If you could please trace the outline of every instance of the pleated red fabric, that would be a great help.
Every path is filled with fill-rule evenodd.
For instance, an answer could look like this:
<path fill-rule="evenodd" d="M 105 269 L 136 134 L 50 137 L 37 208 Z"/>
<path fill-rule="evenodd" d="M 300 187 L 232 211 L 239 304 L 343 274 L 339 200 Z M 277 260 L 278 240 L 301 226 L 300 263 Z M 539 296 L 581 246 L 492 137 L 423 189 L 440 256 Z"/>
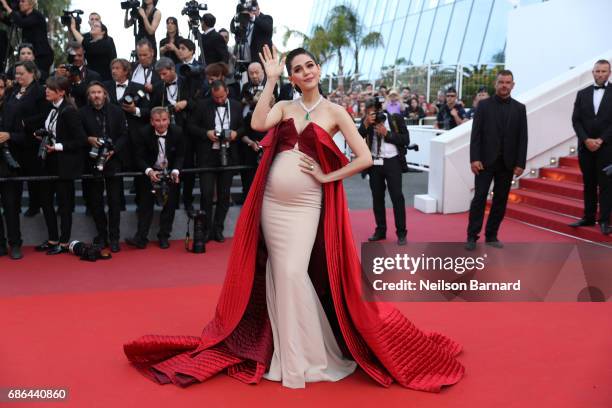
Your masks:
<path fill-rule="evenodd" d="M 171 383 L 184 386 L 203 381 L 222 371 L 245 383 L 259 383 L 268 367 L 273 353 L 273 338 L 266 307 L 265 276 L 267 255 L 260 227 L 261 208 L 268 170 L 278 149 L 278 135 L 282 132 L 296 132 L 293 120 L 289 118 L 270 130 L 262 142 L 264 153 L 248 197 L 244 204 L 237 224 L 226 275 L 213 320 L 206 325 L 200 337 L 147 335 L 124 345 L 124 351 L 130 362 L 147 377 L 161 384 Z M 461 352 L 461 345 L 438 333 L 426 333 L 420 330 L 395 308 L 385 303 L 365 302 L 361 297 L 361 267 L 353 241 L 347 205 L 342 182 L 332 182 L 323 185 L 324 198 L 321 235 L 313 250 L 310 268 L 316 267 L 315 274 L 326 274 L 336 317 L 344 344 L 352 357 L 365 372 L 381 385 L 388 386 L 395 381 L 404 387 L 437 393 L 443 386 L 455 384 L 464 376 L 464 367 L 454 358 Z M 313 132 L 316 152 L 322 170 L 327 173 L 346 165 L 348 161 L 325 130 L 311 122 L 302 133 Z"/>

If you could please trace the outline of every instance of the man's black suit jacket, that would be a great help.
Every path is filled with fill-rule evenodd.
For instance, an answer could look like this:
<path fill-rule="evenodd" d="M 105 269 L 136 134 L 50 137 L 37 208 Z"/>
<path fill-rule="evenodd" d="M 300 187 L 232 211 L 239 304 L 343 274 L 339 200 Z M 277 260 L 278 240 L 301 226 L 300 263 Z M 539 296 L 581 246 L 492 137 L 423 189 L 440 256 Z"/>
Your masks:
<path fill-rule="evenodd" d="M 207 131 L 215 129 L 216 105 L 212 99 L 201 99 L 197 103 L 190 116 L 188 124 L 188 130 L 193 140 L 196 140 L 196 146 L 199 166 L 204 166 L 213 165 L 212 154 L 212 142 L 207 136 Z M 230 129 L 236 131 L 238 135 L 235 141 L 230 143 L 228 155 L 235 165 L 238 159 L 238 150 L 237 143 L 244 134 L 244 129 L 241 103 L 232 99 L 228 99 L 230 106 Z"/>
<path fill-rule="evenodd" d="M 190 82 L 177 74 L 177 85 L 178 89 L 176 99 L 178 101 L 187 100 L 187 107 L 180 112 L 175 113 L 175 117 L 176 125 L 184 129 L 186 124 L 187 118 L 195 104 L 195 100 L 193 96 L 194 89 L 191 89 Z M 168 101 L 166 85 L 165 82 L 161 81 L 154 86 L 151 98 L 151 108 L 160 106 L 167 107 L 171 105 Z"/>
<path fill-rule="evenodd" d="M 114 146 L 114 154 L 106 164 L 103 173 L 108 176 L 121 171 L 128 165 L 130 158 L 130 143 L 127 128 L 126 118 L 121 108 L 111 103 L 106 103 L 104 108 L 106 115 L 107 136 L 110 137 Z M 84 128 L 88 136 L 102 137 L 102 130 L 98 122 L 95 108 L 89 104 L 80 109 L 80 113 Z M 87 171 L 91 173 L 93 166 L 93 162 L 89 160 Z"/>
<path fill-rule="evenodd" d="M 219 62 L 229 63 L 229 51 L 224 39 L 215 29 L 206 34 L 202 34 L 202 51 L 206 65 Z"/>
<path fill-rule="evenodd" d="M 607 85 L 597 113 L 595 115 L 593 100 L 594 87 L 592 85 L 581 90 L 577 93 L 572 116 L 572 121 L 573 127 L 580 142 L 579 148 L 585 148 L 584 141 L 588 138 L 602 138 L 606 144 L 612 144 L 612 85 Z"/>
<path fill-rule="evenodd" d="M 259 53 L 262 52 L 264 45 L 268 45 L 271 50 L 272 48 L 273 24 L 273 18 L 271 16 L 260 13 L 260 15 L 255 18 L 253 25 L 253 30 L 250 47 L 251 61 L 260 61 L 259 57 Z"/>
<path fill-rule="evenodd" d="M 150 125 L 146 125 L 139 130 L 138 135 L 138 141 L 136 145 L 136 164 L 137 170 L 143 172 L 148 168 L 154 168 L 159 152 L 159 148 L 158 137 L 156 136 L 154 128 Z M 174 125 L 170 125 L 165 140 L 165 150 L 168 163 L 168 170 L 171 171 L 175 169 L 182 170 L 184 161 L 184 153 L 183 132 L 181 128 Z"/>
<path fill-rule="evenodd" d="M 402 171 L 407 173 L 408 169 L 406 159 L 407 147 L 410 143 L 410 139 L 409 132 L 405 123 L 403 116 L 396 114 L 392 114 L 386 113 L 388 118 L 389 130 L 384 140 L 387 143 L 395 145 L 397 149 Z M 372 146 L 372 141 L 373 137 L 377 137 L 377 145 L 381 147 L 381 137 L 375 134 L 373 125 L 366 129 L 365 125 L 362 121 L 358 131 L 364 138 L 371 152 Z"/>
<path fill-rule="evenodd" d="M 517 167 L 524 169 L 526 165 L 528 138 L 527 118 L 525 105 L 511 98 L 510 99 L 507 123 L 501 123 L 494 104 L 501 104 L 495 96 L 479 102 L 472 126 L 470 148 L 470 162 L 479 161 L 486 167 L 494 163 L 503 149 L 503 163 L 508 170 Z"/>

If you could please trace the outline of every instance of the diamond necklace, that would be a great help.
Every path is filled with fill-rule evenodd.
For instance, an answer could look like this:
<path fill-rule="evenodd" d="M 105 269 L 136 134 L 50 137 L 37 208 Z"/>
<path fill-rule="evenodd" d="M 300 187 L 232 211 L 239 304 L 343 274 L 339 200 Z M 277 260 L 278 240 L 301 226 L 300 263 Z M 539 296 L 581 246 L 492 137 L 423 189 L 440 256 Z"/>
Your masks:
<path fill-rule="evenodd" d="M 322 95 L 321 95 L 319 99 L 311 108 L 307 108 L 304 104 L 302 98 L 298 99 L 298 101 L 301 106 L 306 112 L 305 118 L 307 121 L 311 121 L 310 112 L 314 111 L 317 107 L 322 101 L 324 99 Z"/>

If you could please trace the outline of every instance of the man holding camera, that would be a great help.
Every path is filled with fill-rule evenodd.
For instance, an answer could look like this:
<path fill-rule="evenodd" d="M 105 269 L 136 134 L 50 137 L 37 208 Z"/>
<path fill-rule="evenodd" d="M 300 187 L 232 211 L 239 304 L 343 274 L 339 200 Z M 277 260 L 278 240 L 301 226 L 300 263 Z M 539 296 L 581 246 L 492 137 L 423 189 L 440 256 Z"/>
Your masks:
<path fill-rule="evenodd" d="M 161 80 L 154 88 L 151 100 L 153 106 L 161 106 L 169 109 L 171 123 L 175 124 L 183 129 L 186 129 L 187 116 L 193 105 L 192 90 L 189 82 L 177 75 L 174 62 L 170 58 L 162 57 L 155 63 L 155 68 Z M 195 175 L 189 174 L 182 177 L 183 185 L 183 203 L 186 211 L 191 214 L 193 211 L 193 188 L 195 184 Z M 187 132 L 184 132 L 184 150 L 183 165 L 187 168 L 193 168 L 195 159 L 193 144 L 193 140 Z"/>
<path fill-rule="evenodd" d="M 150 125 L 143 127 L 139 133 L 139 139 L 136 145 L 136 166 L 147 176 L 142 186 L 141 197 L 138 207 L 138 222 L 137 231 L 134 237 L 126 239 L 126 244 L 141 249 L 146 248 L 148 241 L 148 235 L 152 220 L 155 201 L 163 206 L 160 217 L 160 228 L 158 234 L 160 248 L 165 249 L 169 248 L 169 239 L 178 202 L 179 190 L 179 174 L 183 167 L 184 148 L 183 141 L 183 133 L 181 128 L 170 123 L 170 114 L 165 107 L 156 107 L 151 110 Z"/>
<path fill-rule="evenodd" d="M 435 126 L 439 129 L 443 129 L 448 130 L 452 129 L 468 120 L 465 110 L 461 104 L 457 102 L 457 92 L 455 88 L 449 87 L 446 91 L 445 95 L 446 103 L 441 105 L 437 116 L 437 120 Z"/>
<path fill-rule="evenodd" d="M 196 140 L 196 146 L 197 162 L 199 167 L 212 167 L 219 168 L 238 164 L 238 155 L 236 143 L 237 139 L 243 135 L 243 124 L 242 109 L 239 102 L 228 98 L 228 89 L 223 81 L 214 81 L 211 86 L 211 98 L 199 101 L 190 117 L 189 125 L 189 131 Z M 207 240 L 213 239 L 218 242 L 224 242 L 223 230 L 225 218 L 230 207 L 230 190 L 234 171 L 218 171 L 200 174 L 200 188 L 202 196 L 201 208 L 207 217 Z M 217 194 L 217 202 L 214 217 L 212 211 L 215 183 Z"/>
<path fill-rule="evenodd" d="M 239 37 L 244 35 L 245 38 L 243 40 L 247 45 L 243 59 L 250 62 L 259 60 L 259 53 L 262 51 L 265 44 L 272 50 L 273 18 L 260 12 L 260 8 L 256 0 L 244 2 L 242 7 L 239 6 L 241 12 L 237 15 L 240 17 L 232 19 L 230 26 L 230 30 Z M 242 20 L 239 14 L 248 15 L 248 20 Z M 237 42 L 239 42 L 240 38 L 237 38 Z"/>
<path fill-rule="evenodd" d="M 220 62 L 229 63 L 229 51 L 224 39 L 214 28 L 216 21 L 216 17 L 208 12 L 201 17 L 202 31 L 203 29 L 202 38 L 202 51 L 204 58 L 205 64 L 209 65 L 213 63 Z"/>
<path fill-rule="evenodd" d="M 143 85 L 146 93 L 149 98 L 153 90 L 154 86 L 161 82 L 161 80 L 154 68 L 154 49 L 152 44 L 146 39 L 141 39 L 136 46 L 137 62 L 132 65 L 132 75 L 131 79 L 132 81 Z"/>
<path fill-rule="evenodd" d="M 88 168 L 92 170 L 94 175 L 103 175 L 104 179 L 87 180 L 89 197 L 88 201 L 90 205 L 97 232 L 94 242 L 103 247 L 110 245 L 111 252 L 119 252 L 121 197 L 123 183 L 121 179 L 113 176 L 126 168 L 129 160 L 129 140 L 126 119 L 122 109 L 109 102 L 107 89 L 99 82 L 91 82 L 87 90 L 88 104 L 80 109 L 80 114 L 88 139 L 90 147 L 89 154 L 90 159 Z M 106 188 L 108 210 L 108 220 L 105 213 L 104 192 Z"/>
<path fill-rule="evenodd" d="M 100 74 L 95 71 L 88 68 L 85 61 L 85 52 L 83 46 L 77 42 L 71 42 L 69 46 L 68 57 L 69 64 L 62 65 L 56 70 L 56 74 L 66 77 L 71 81 L 72 85 L 70 94 L 74 99 L 77 107 L 84 107 L 87 103 L 87 92 L 88 86 L 92 81 L 102 81 Z"/>
<path fill-rule="evenodd" d="M 409 134 L 403 116 L 396 114 L 390 115 L 382 110 L 382 101 L 373 98 L 366 101 L 365 114 L 358 132 L 364 137 L 373 157 L 373 165 L 369 170 L 369 179 L 373 200 L 373 209 L 376 222 L 376 229 L 373 235 L 367 239 L 371 241 L 377 241 L 386 239 L 386 230 L 385 189 L 388 188 L 393 206 L 398 245 L 406 245 L 406 218 L 405 201 L 402 189 L 402 173 L 407 171 L 406 157 L 406 147 L 409 143 Z"/>

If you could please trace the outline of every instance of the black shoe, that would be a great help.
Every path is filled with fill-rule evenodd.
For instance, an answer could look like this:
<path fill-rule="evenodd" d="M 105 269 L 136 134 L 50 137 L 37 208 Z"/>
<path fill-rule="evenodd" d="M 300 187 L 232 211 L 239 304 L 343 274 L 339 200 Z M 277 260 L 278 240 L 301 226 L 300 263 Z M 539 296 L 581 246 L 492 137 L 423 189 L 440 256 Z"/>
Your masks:
<path fill-rule="evenodd" d="M 609 225 L 609 223 L 605 222 L 600 222 L 600 229 L 603 235 L 608 236 L 606 235 L 610 235 L 612 231 Z"/>
<path fill-rule="evenodd" d="M 403 236 L 398 236 L 397 243 L 398 246 L 405 246 L 407 244 L 406 237 L 405 235 L 401 235 Z"/>
<path fill-rule="evenodd" d="M 120 246 L 118 240 L 111 240 L 110 243 L 110 250 L 113 254 L 114 253 L 120 252 Z"/>
<path fill-rule="evenodd" d="M 169 242 L 167 238 L 159 238 L 159 247 L 162 249 L 168 249 L 170 246 Z"/>
<path fill-rule="evenodd" d="M 476 239 L 472 238 L 468 238 L 464 246 L 465 249 L 469 251 L 472 251 L 476 249 Z"/>
<path fill-rule="evenodd" d="M 58 245 L 59 244 L 52 244 L 48 242 L 50 241 L 46 241 L 41 244 L 35 247 L 35 251 L 40 252 L 45 252 Z"/>
<path fill-rule="evenodd" d="M 134 237 L 136 238 L 127 238 L 125 239 L 125 243 L 129 246 L 134 247 L 140 249 L 145 249 L 147 245 L 147 244 L 144 240 Z"/>
<path fill-rule="evenodd" d="M 221 243 L 225 241 L 225 239 L 223 235 L 220 231 L 218 231 L 214 233 L 214 235 L 213 239 L 217 242 Z"/>
<path fill-rule="evenodd" d="M 65 246 L 63 246 L 58 244 L 49 248 L 49 250 L 45 253 L 48 255 L 57 255 L 63 253 L 68 252 L 68 248 Z"/>
<path fill-rule="evenodd" d="M 100 248 L 107 248 L 109 245 L 109 240 L 101 236 L 95 236 L 92 243 Z"/>
<path fill-rule="evenodd" d="M 14 260 L 18 260 L 23 258 L 23 255 L 21 250 L 21 246 L 12 246 L 10 249 L 10 258 Z"/>
<path fill-rule="evenodd" d="M 489 246 L 500 249 L 504 247 L 503 243 L 496 238 L 492 238 L 494 239 L 486 239 L 485 243 Z"/>
<path fill-rule="evenodd" d="M 40 213 L 40 209 L 38 208 L 28 208 L 28 209 L 24 214 L 24 216 L 29 217 L 33 217 L 39 214 Z"/>
<path fill-rule="evenodd" d="M 384 233 L 376 232 L 373 235 L 367 239 L 371 242 L 376 241 L 384 240 L 386 239 L 386 235 Z"/>
<path fill-rule="evenodd" d="M 7 248 L 5 244 L 1 244 L 3 245 L 0 245 L 0 256 L 5 256 L 9 253 L 8 252 Z"/>
<path fill-rule="evenodd" d="M 571 227 L 573 227 L 595 226 L 595 222 L 596 221 L 583 218 L 579 220 L 570 224 L 567 225 Z"/>

